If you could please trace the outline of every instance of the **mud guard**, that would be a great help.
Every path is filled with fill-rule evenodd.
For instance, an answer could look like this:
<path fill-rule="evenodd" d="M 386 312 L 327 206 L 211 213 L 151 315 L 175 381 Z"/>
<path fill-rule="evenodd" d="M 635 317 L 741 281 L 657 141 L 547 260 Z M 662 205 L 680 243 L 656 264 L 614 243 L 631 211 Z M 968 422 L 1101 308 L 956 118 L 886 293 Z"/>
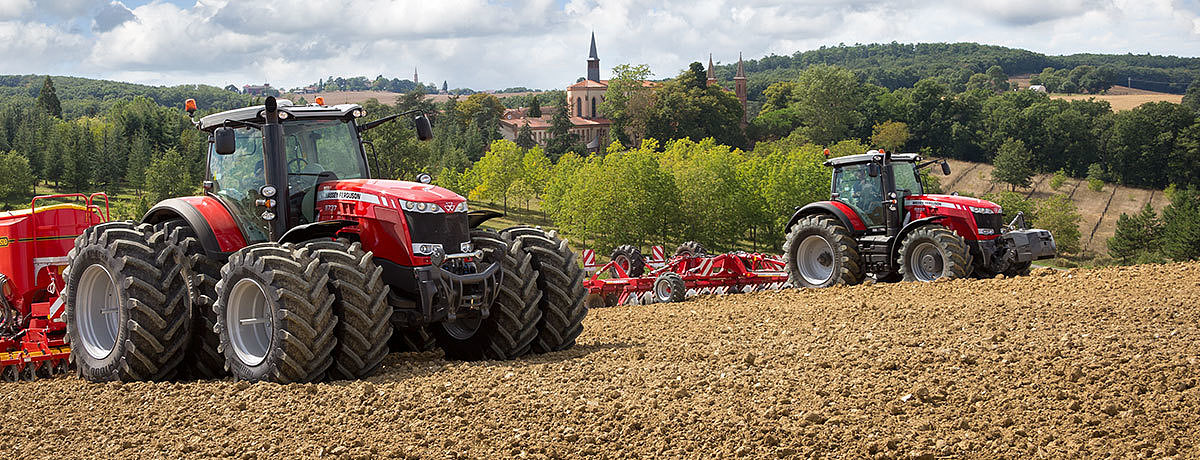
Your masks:
<path fill-rule="evenodd" d="M 487 210 L 468 211 L 469 228 L 477 228 L 486 221 L 494 218 L 504 216 L 501 213 Z"/>
<path fill-rule="evenodd" d="M 227 254 L 246 246 L 246 241 L 232 216 L 217 199 L 207 196 L 195 196 L 163 200 L 148 211 L 141 220 L 143 223 L 156 224 L 177 218 L 185 220 L 196 234 L 206 254 Z"/>
<path fill-rule="evenodd" d="M 896 269 L 897 261 L 899 256 L 898 252 L 900 248 L 900 244 L 907 235 L 919 227 L 947 218 L 949 216 L 931 216 L 912 221 L 902 228 L 895 238 L 892 239 L 889 250 L 889 265 Z"/>
<path fill-rule="evenodd" d="M 792 226 L 802 218 L 810 215 L 819 214 L 829 214 L 837 217 L 843 226 L 850 231 L 855 234 L 865 231 L 865 227 L 860 223 L 856 226 L 846 213 L 831 201 L 821 201 L 812 203 L 798 208 L 785 226 L 783 230 L 785 234 L 789 231 Z"/>
<path fill-rule="evenodd" d="M 357 222 L 350 220 L 331 220 L 299 225 L 287 231 L 279 240 L 280 243 L 299 243 L 313 239 L 320 238 L 334 238 L 341 229 L 351 226 L 357 225 Z"/>

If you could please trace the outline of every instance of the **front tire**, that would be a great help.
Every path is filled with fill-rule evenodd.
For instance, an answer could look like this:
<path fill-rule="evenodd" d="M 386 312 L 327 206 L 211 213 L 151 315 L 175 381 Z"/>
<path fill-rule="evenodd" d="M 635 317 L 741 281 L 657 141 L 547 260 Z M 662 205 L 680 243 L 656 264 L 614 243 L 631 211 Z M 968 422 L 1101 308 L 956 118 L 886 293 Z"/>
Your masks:
<path fill-rule="evenodd" d="M 862 263 L 857 244 L 847 229 L 835 218 L 829 215 L 811 215 L 802 218 L 793 226 L 788 234 L 783 248 L 787 260 L 786 269 L 791 283 L 796 287 L 822 288 L 839 284 L 848 285 L 858 284 L 863 278 Z"/>
<path fill-rule="evenodd" d="M 332 355 L 336 345 L 335 330 L 338 321 L 333 311 L 334 296 L 330 293 L 328 269 L 306 248 L 290 244 L 260 243 L 242 249 L 231 255 L 228 262 L 222 269 L 222 279 L 217 284 L 218 299 L 216 304 L 217 328 L 228 371 L 239 380 L 297 383 L 320 381 L 334 362 Z"/>
<path fill-rule="evenodd" d="M 681 302 L 685 300 L 686 294 L 686 285 L 682 277 L 678 273 L 672 272 L 666 272 L 657 277 L 653 285 L 653 291 L 654 297 L 657 302 L 668 303 Z"/>
<path fill-rule="evenodd" d="M 500 233 L 507 242 L 519 242 L 523 250 L 530 255 L 533 268 L 537 271 L 537 286 L 542 295 L 538 305 L 541 312 L 537 335 L 532 347 L 534 354 L 565 350 L 572 347 L 583 330 L 582 322 L 588 312 L 584 301 L 588 293 L 583 284 L 584 274 L 566 240 L 559 238 L 554 231 L 547 232 L 531 227 L 512 227 Z"/>
<path fill-rule="evenodd" d="M 66 273 L 66 309 L 64 315 L 71 348 L 71 356 L 81 377 L 92 382 L 119 381 L 167 380 L 173 378 L 184 356 L 190 330 L 186 283 L 163 231 L 155 231 L 151 225 L 131 222 L 110 222 L 88 228 L 76 239 L 75 246 L 68 254 L 69 263 Z"/>
<path fill-rule="evenodd" d="M 448 359 L 469 360 L 505 360 L 517 358 L 528 353 L 537 334 L 537 327 L 542 314 L 538 306 L 540 295 L 536 282 L 537 272 L 532 269 L 531 256 L 517 243 L 509 246 L 495 231 L 477 229 L 470 232 L 473 246 L 484 251 L 483 264 L 499 262 L 501 272 L 496 299 L 489 309 L 489 316 L 469 325 L 456 323 L 469 322 L 463 318 L 452 324 L 444 323 L 431 325 L 439 346 L 443 349 Z"/>
<path fill-rule="evenodd" d="M 350 243 L 345 240 L 322 239 L 310 241 L 303 245 L 329 269 L 330 284 L 334 299 L 333 310 L 339 321 L 334 332 L 337 342 L 334 352 L 334 365 L 329 371 L 330 377 L 336 379 L 355 379 L 367 376 L 377 370 L 388 351 L 388 342 L 393 332 L 391 321 L 392 310 L 387 301 L 389 288 L 382 280 L 382 269 L 373 262 L 372 253 L 363 250 L 360 243 Z"/>
<path fill-rule="evenodd" d="M 971 274 L 972 257 L 964 239 L 948 228 L 941 225 L 933 224 L 918 228 L 907 235 L 901 243 L 899 265 L 904 281 L 918 281 L 927 282 L 942 278 L 954 279 L 967 277 Z"/>

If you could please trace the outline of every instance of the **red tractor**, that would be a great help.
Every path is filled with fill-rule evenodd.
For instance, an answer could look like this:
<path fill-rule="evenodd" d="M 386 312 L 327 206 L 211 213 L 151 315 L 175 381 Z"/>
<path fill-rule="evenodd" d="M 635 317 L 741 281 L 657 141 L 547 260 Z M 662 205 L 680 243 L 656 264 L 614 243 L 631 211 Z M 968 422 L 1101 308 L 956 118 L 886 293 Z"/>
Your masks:
<path fill-rule="evenodd" d="M 204 195 L 169 199 L 155 205 L 140 222 L 111 222 L 86 229 L 76 242 L 66 274 L 66 320 L 74 361 L 81 376 L 89 380 L 164 380 L 186 375 L 203 378 L 231 373 L 237 379 L 287 383 L 363 377 L 375 371 L 390 348 L 412 351 L 441 347 L 449 359 L 512 359 L 526 354 L 562 350 L 573 346 L 585 315 L 583 275 L 564 239 L 532 227 L 515 227 L 499 232 L 476 228 L 495 213 L 469 212 L 465 198 L 429 183 L 373 179 L 361 134 L 398 117 L 412 115 L 420 140 L 432 138 L 431 124 L 422 112 L 399 114 L 360 124 L 365 110 L 355 104 L 298 106 L 269 97 L 264 104 L 205 116 L 196 125 L 211 136 Z"/>
<path fill-rule="evenodd" d="M 939 161 L 924 162 L 917 154 L 895 154 L 873 150 L 864 154 L 828 159 L 824 164 L 833 168 L 831 200 L 812 203 L 798 209 L 788 223 L 784 249 L 790 282 L 797 287 L 825 287 L 837 284 L 858 284 L 869 274 L 879 281 L 931 281 L 938 278 L 986 277 L 998 274 L 1014 275 L 1027 273 L 1032 261 L 1055 257 L 1056 248 L 1052 235 L 1047 230 L 1027 229 L 1021 212 L 1006 226 L 1002 208 L 992 202 L 963 196 L 924 194 L 919 170 Z M 949 165 L 941 160 L 942 174 L 950 174 Z"/>

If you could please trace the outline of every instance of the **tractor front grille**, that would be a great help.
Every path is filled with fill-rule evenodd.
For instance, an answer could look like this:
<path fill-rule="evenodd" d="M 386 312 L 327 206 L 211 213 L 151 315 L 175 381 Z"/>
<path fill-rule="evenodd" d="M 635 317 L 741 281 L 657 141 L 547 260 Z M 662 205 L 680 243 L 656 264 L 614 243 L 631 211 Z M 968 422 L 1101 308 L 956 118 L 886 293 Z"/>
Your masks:
<path fill-rule="evenodd" d="M 461 253 L 461 243 L 470 242 L 470 232 L 467 213 L 429 213 L 405 212 L 405 217 L 410 235 L 413 243 L 430 243 L 441 244 L 444 252 L 448 254 Z"/>
<path fill-rule="evenodd" d="M 982 235 L 998 235 L 1001 233 L 1003 225 L 1003 215 L 999 214 L 994 214 L 974 213 L 975 222 Z"/>

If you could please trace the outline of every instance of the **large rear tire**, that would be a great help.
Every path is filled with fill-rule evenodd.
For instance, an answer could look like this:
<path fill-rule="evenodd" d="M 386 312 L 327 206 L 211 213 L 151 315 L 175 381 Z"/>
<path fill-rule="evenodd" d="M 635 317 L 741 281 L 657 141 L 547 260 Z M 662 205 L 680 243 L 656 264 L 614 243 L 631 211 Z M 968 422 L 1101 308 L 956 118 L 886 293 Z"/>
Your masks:
<path fill-rule="evenodd" d="M 645 271 L 645 260 L 639 248 L 631 245 L 621 245 L 614 249 L 611 255 L 611 260 L 616 263 L 631 277 L 640 277 Z M 610 270 L 615 278 L 617 273 L 613 270 Z"/>
<path fill-rule="evenodd" d="M 835 217 L 828 215 L 820 214 L 803 217 L 791 227 L 783 247 L 787 259 L 786 268 L 790 281 L 794 287 L 822 288 L 838 284 L 853 285 L 862 281 L 864 275 L 857 243 L 846 228 Z"/>
<path fill-rule="evenodd" d="M 72 357 L 80 377 L 90 381 L 152 381 L 173 379 L 184 357 L 190 329 L 186 282 L 175 259 L 176 253 L 166 243 L 166 235 L 149 225 L 130 222 L 109 222 L 88 228 L 75 240 L 75 247 L 68 254 L 69 263 L 64 276 L 66 280 L 66 309 L 64 313 Z"/>
<path fill-rule="evenodd" d="M 233 376 L 240 380 L 292 383 L 312 382 L 322 380 L 333 363 L 333 354 L 337 341 L 335 337 L 337 318 L 333 311 L 334 296 L 330 293 L 328 267 L 315 257 L 309 249 L 291 244 L 259 243 L 234 252 L 222 270 L 222 278 L 217 284 L 218 299 L 216 303 L 217 327 L 221 342 L 220 348 L 226 359 L 226 367 Z"/>
<path fill-rule="evenodd" d="M 538 306 L 541 311 L 541 319 L 538 324 L 537 336 L 531 348 L 534 353 L 542 353 L 565 350 L 574 346 L 576 339 L 583 331 L 582 322 L 588 312 L 585 303 L 587 292 L 583 285 L 584 273 L 566 240 L 559 238 L 556 231 L 546 232 L 537 228 L 520 226 L 502 230 L 501 235 L 507 242 L 517 242 L 526 253 L 530 255 L 533 268 L 537 271 L 537 288 L 542 293 Z"/>
<path fill-rule="evenodd" d="M 355 379 L 367 376 L 376 371 L 388 353 L 388 342 L 393 332 L 391 321 L 392 308 L 387 302 L 389 288 L 382 280 L 382 268 L 373 262 L 372 253 L 363 250 L 360 243 L 343 240 L 320 239 L 303 243 L 328 269 L 334 301 L 334 312 L 339 319 L 335 332 L 337 344 L 334 350 L 334 365 L 329 371 L 329 377 L 336 379 Z"/>
<path fill-rule="evenodd" d="M 499 261 L 501 273 L 496 299 L 489 309 L 489 316 L 470 325 L 445 323 L 430 325 L 440 346 L 448 359 L 469 360 L 505 360 L 517 358 L 528 353 L 537 334 L 541 313 L 538 305 L 540 294 L 536 282 L 537 272 L 532 269 L 531 257 L 518 242 L 511 245 L 505 242 L 499 234 L 493 231 L 477 229 L 471 232 L 473 247 L 484 251 L 483 265 Z M 459 323 L 469 322 L 460 318 Z"/>
<path fill-rule="evenodd" d="M 904 280 L 928 282 L 940 278 L 954 279 L 967 277 L 971 274 L 973 258 L 964 239 L 948 228 L 937 224 L 931 224 L 916 229 L 903 238 L 899 253 L 899 268 Z"/>
<path fill-rule="evenodd" d="M 225 260 L 212 257 L 205 253 L 194 230 L 183 219 L 172 219 L 156 226 L 166 233 L 168 244 L 176 249 L 183 262 L 182 266 L 187 283 L 192 321 L 191 337 L 187 345 L 186 358 L 181 368 L 193 378 L 206 379 L 220 378 L 228 374 L 224 368 L 225 358 L 218 350 L 220 340 L 215 330 L 216 320 L 214 305 L 217 297 L 216 284 L 220 279 L 220 272 Z"/>
<path fill-rule="evenodd" d="M 701 243 L 694 241 L 687 241 L 678 246 L 674 253 L 674 256 L 707 256 L 707 251 Z"/>

